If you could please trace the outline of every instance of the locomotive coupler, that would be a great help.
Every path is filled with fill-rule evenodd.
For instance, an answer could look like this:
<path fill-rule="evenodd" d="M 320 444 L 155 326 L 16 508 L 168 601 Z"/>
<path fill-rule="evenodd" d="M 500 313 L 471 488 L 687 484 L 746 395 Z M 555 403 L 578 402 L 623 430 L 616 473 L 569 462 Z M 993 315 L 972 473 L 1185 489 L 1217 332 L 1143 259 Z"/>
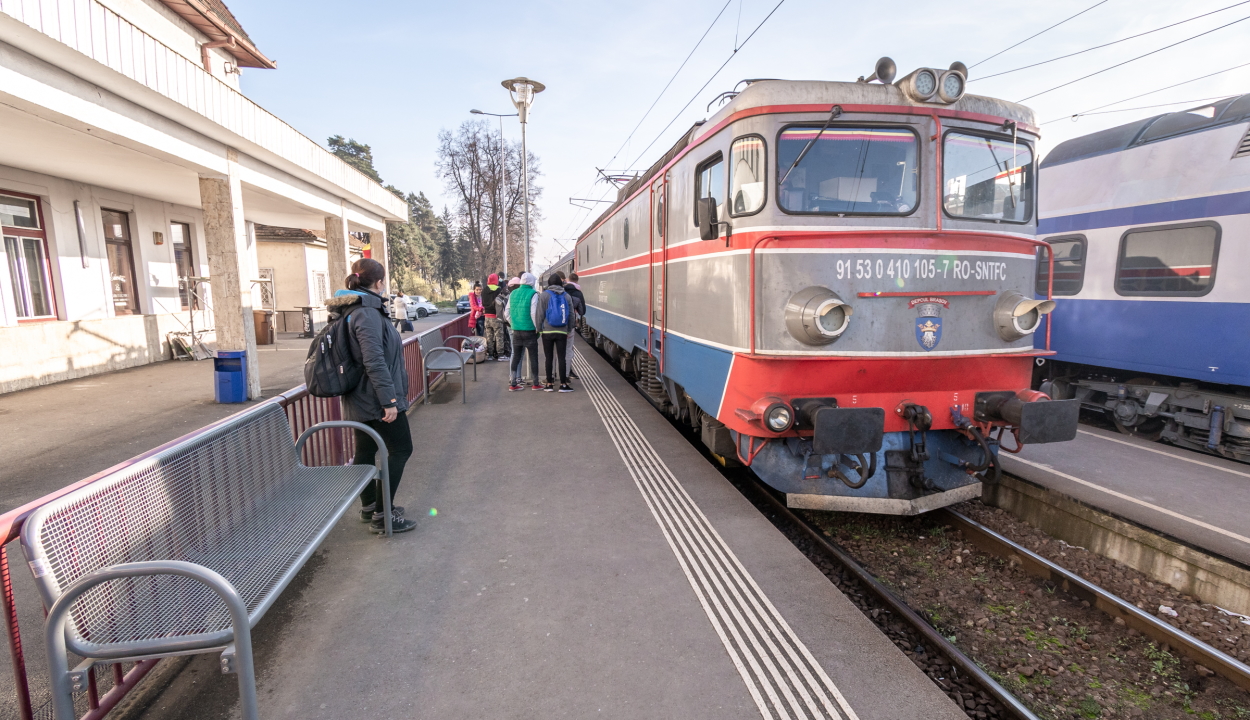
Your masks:
<path fill-rule="evenodd" d="M 924 475 L 924 462 L 930 459 L 927 445 L 926 432 L 932 427 L 932 415 L 925 406 L 914 404 L 905 404 L 898 411 L 907 422 L 910 442 L 909 461 L 906 468 L 910 483 L 915 487 L 930 491 L 938 489 L 931 479 Z"/>

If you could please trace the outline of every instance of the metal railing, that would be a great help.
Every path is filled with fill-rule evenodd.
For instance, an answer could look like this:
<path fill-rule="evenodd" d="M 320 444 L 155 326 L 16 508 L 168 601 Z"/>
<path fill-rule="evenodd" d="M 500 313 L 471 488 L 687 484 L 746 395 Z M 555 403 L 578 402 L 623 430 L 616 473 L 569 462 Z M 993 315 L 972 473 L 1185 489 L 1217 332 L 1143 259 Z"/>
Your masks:
<path fill-rule="evenodd" d="M 12 662 L 16 703 L 19 720 L 34 720 L 46 704 L 34 705 L 9 561 L 9 545 L 19 537 L 26 519 L 39 507 L 128 466 L 136 464 L 173 446 L 189 441 L 230 420 L 229 416 L 75 483 L 0 515 L 0 613 Z M 429 378 L 422 364 L 421 344 L 443 344 L 448 337 L 468 334 L 468 314 L 460 315 L 419 335 L 404 339 L 403 350 L 409 382 L 408 400 L 412 403 L 419 399 L 439 377 Z M 160 660 L 146 660 L 133 664 L 128 671 L 120 664 L 112 665 L 111 682 L 105 693 L 101 694 L 94 666 L 89 672 L 86 696 L 88 710 L 79 720 L 101 720 Z M 310 395 L 303 384 L 280 395 L 275 399 L 284 407 L 294 437 L 299 437 L 305 430 L 319 422 L 342 419 L 340 398 L 320 398 Z M 354 454 L 354 435 L 342 429 L 320 432 L 303 447 L 301 460 L 307 466 L 346 464 Z M 42 638 L 41 627 L 31 637 Z"/>

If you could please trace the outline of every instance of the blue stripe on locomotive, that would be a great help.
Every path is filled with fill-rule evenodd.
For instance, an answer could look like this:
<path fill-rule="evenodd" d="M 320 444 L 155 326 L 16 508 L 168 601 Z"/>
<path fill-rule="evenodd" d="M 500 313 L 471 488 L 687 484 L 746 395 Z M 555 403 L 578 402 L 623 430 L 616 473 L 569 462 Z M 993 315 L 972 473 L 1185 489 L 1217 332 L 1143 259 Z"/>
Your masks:
<path fill-rule="evenodd" d="M 664 350 L 664 376 L 681 385 L 704 411 L 714 416 L 718 414 L 732 363 L 733 353 L 680 337 L 669 333 L 666 340 L 667 346 Z M 648 327 L 645 323 L 588 306 L 587 319 L 590 325 L 626 350 L 634 348 L 646 349 Z"/>
<path fill-rule="evenodd" d="M 1250 359 L 1246 352 L 1246 328 L 1250 328 L 1250 304 L 1236 303 L 1149 301 L 1137 300 L 1091 300 L 1056 298 L 1055 324 L 1050 345 L 1059 353 L 1053 359 L 1137 372 L 1168 375 L 1216 383 L 1250 385 Z M 1039 346 L 1043 344 L 1045 326 L 1036 333 Z"/>

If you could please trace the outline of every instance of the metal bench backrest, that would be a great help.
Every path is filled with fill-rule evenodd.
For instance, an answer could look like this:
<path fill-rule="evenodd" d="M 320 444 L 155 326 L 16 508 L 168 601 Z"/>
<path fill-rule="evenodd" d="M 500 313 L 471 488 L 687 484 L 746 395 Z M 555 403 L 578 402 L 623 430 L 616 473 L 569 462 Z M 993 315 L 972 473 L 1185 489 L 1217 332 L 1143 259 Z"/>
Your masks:
<path fill-rule="evenodd" d="M 283 490 L 290 491 L 299 463 L 285 411 L 277 402 L 266 403 L 226 419 L 203 434 L 120 470 L 40 508 L 30 517 L 23 531 L 23 545 L 46 604 L 51 605 L 63 588 L 92 571 L 122 563 L 150 560 L 183 560 L 207 566 L 227 577 L 252 611 L 264 601 L 286 561 L 256 536 L 250 541 L 236 530 L 243 524 L 275 511 L 270 502 Z M 69 620 L 71 647 L 228 631 L 231 626 L 225 605 L 203 585 L 181 577 L 164 575 L 120 580 L 94 587 L 76 605 Z"/>

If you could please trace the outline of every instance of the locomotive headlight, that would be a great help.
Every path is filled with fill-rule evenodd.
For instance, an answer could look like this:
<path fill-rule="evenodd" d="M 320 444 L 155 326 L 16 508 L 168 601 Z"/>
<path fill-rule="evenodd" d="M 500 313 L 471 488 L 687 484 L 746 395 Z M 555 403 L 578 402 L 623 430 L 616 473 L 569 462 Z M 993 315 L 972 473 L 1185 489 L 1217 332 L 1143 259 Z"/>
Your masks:
<path fill-rule="evenodd" d="M 826 288 L 811 286 L 797 292 L 788 300 L 785 310 L 785 316 L 787 328 L 791 335 L 801 342 L 810 345 L 824 345 L 833 342 L 847 330 L 853 309 L 834 293 Z"/>
<path fill-rule="evenodd" d="M 766 410 L 764 417 L 765 423 L 769 430 L 773 432 L 780 433 L 787 430 L 792 426 L 794 418 L 793 412 L 790 407 L 783 403 L 775 403 Z"/>
<path fill-rule="evenodd" d="M 939 89 L 939 78 L 936 71 L 926 68 L 922 68 L 913 72 L 896 83 L 912 100 L 919 102 L 930 101 Z"/>
<path fill-rule="evenodd" d="M 1041 318 L 1052 311 L 1056 305 L 1053 301 L 1032 299 L 1015 292 L 1008 292 L 1000 295 L 994 311 L 994 323 L 999 336 L 1004 340 L 1010 342 L 1020 339 L 1035 332 L 1039 326 Z"/>
<path fill-rule="evenodd" d="M 966 87 L 966 80 L 964 75 L 955 70 L 951 70 L 944 73 L 940 80 L 938 88 L 938 95 L 943 102 L 949 103 L 953 103 L 959 100 L 964 94 Z"/>

